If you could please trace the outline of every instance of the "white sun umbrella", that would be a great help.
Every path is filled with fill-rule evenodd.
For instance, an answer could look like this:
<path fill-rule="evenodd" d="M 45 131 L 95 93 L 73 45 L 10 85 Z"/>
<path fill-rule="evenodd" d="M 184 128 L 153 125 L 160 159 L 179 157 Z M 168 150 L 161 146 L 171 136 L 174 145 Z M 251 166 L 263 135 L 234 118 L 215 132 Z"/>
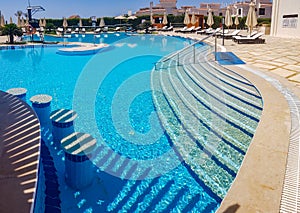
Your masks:
<path fill-rule="evenodd" d="M 64 16 L 63 21 L 63 26 L 64 28 L 68 27 L 68 23 L 66 18 Z"/>
<path fill-rule="evenodd" d="M 212 16 L 212 11 L 210 8 L 208 11 L 207 25 L 210 27 L 214 24 L 213 15 Z"/>
<path fill-rule="evenodd" d="M 81 29 L 82 27 L 82 21 L 80 17 L 78 25 Z"/>
<path fill-rule="evenodd" d="M 25 21 L 23 17 L 21 17 L 21 22 L 20 23 L 21 27 L 24 27 L 25 25 Z"/>
<path fill-rule="evenodd" d="M 104 27 L 105 26 L 105 22 L 103 17 L 102 17 L 99 24 L 99 27 Z"/>
<path fill-rule="evenodd" d="M 46 27 L 46 20 L 44 16 L 43 23 L 43 27 Z"/>
<path fill-rule="evenodd" d="M 226 10 L 225 17 L 225 24 L 228 28 L 233 25 L 233 21 L 231 16 L 230 7 L 228 6 Z"/>
<path fill-rule="evenodd" d="M 250 35 L 252 32 L 253 27 L 255 27 L 258 23 L 257 24 L 257 19 L 255 10 L 254 6 L 255 7 L 254 3 L 251 1 L 249 5 L 249 10 L 247 16 L 246 22 L 245 23 L 250 29 Z"/>
<path fill-rule="evenodd" d="M 234 23 L 236 27 L 236 30 L 239 24 L 238 14 L 237 16 L 236 14 L 235 18 Z"/>
<path fill-rule="evenodd" d="M 120 24 L 122 19 L 123 20 L 127 18 L 121 15 L 118 16 L 117 16 L 113 19 L 120 20 Z"/>
<path fill-rule="evenodd" d="M 10 17 L 10 24 L 14 23 L 13 22 L 12 17 Z"/>
<path fill-rule="evenodd" d="M 20 27 L 21 27 L 21 18 L 18 14 L 17 21 L 17 26 Z"/>
<path fill-rule="evenodd" d="M 164 13 L 163 19 L 162 23 L 165 25 L 167 25 L 168 24 L 167 15 L 165 11 Z"/>
<path fill-rule="evenodd" d="M 150 20 L 151 24 L 155 24 L 155 20 L 153 18 L 153 13 L 151 11 L 150 16 Z"/>
<path fill-rule="evenodd" d="M 133 15 L 130 16 L 126 19 L 130 20 L 134 20 L 138 18 L 137 17 Z"/>
<path fill-rule="evenodd" d="M 43 27 L 43 20 L 41 19 L 39 19 L 39 26 L 42 27 Z"/>
<path fill-rule="evenodd" d="M 191 24 L 194 25 L 197 23 L 196 16 L 195 18 L 195 13 L 193 12 L 191 19 Z"/>
<path fill-rule="evenodd" d="M 184 20 L 184 24 L 186 25 L 190 24 L 190 20 L 188 12 L 186 10 Z"/>
<path fill-rule="evenodd" d="M 29 18 L 27 16 L 26 19 L 24 26 L 28 26 L 26 27 L 30 26 L 29 22 Z"/>

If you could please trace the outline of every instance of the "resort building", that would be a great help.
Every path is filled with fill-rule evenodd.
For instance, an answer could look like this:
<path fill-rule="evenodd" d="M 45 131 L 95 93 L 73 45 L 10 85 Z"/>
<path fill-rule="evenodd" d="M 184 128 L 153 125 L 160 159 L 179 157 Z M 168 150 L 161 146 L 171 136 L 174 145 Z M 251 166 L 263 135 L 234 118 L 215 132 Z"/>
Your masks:
<path fill-rule="evenodd" d="M 138 16 L 146 15 L 150 15 L 151 11 L 152 11 L 153 14 L 163 14 L 165 11 L 168 14 L 178 15 L 178 12 L 176 4 L 177 4 L 177 0 L 160 0 L 160 2 L 159 4 L 154 6 L 152 1 L 151 3 L 150 1 L 150 7 L 141 8 L 137 11 L 135 15 Z"/>
<path fill-rule="evenodd" d="M 299 0 L 273 0 L 273 11 L 272 16 L 271 31 L 271 35 L 275 36 L 284 37 L 295 37 L 300 38 L 300 27 L 298 23 L 299 18 L 300 14 L 299 15 L 300 7 Z"/>
<path fill-rule="evenodd" d="M 213 15 L 218 16 L 225 16 L 225 12 L 228 6 L 230 7 L 232 15 L 237 15 L 240 17 L 246 17 L 249 9 L 250 0 L 246 1 L 238 1 L 235 3 L 225 6 L 220 3 L 200 3 L 199 7 L 188 5 L 183 6 L 180 8 L 176 7 L 177 0 L 160 0 L 160 4 L 153 6 L 153 2 L 150 3 L 150 7 L 141 8 L 136 12 L 136 16 L 146 15 L 150 15 L 152 9 L 152 14 L 163 14 L 166 10 L 167 14 L 179 15 L 183 14 L 187 11 L 190 13 L 194 13 L 200 15 L 204 15 L 204 16 L 208 15 L 208 9 L 211 8 Z M 255 10 L 258 18 L 271 18 L 272 12 L 272 4 L 271 0 L 253 0 L 256 6 Z"/>

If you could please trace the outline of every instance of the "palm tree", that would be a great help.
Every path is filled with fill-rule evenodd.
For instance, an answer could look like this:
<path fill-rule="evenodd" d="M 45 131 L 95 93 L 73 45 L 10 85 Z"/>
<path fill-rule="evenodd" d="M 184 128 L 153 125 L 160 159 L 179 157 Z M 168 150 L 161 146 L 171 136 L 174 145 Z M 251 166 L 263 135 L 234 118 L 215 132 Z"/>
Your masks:
<path fill-rule="evenodd" d="M 19 10 L 15 13 L 16 18 L 17 17 L 21 17 L 23 14 L 23 12 Z"/>
<path fill-rule="evenodd" d="M 9 24 L 5 25 L 2 31 L 3 36 L 4 35 L 8 35 L 9 37 L 9 43 L 12 44 L 14 43 L 14 36 L 22 36 L 23 32 L 22 34 L 21 28 L 20 30 L 16 25 L 17 24 L 12 23 L 14 24 Z"/>

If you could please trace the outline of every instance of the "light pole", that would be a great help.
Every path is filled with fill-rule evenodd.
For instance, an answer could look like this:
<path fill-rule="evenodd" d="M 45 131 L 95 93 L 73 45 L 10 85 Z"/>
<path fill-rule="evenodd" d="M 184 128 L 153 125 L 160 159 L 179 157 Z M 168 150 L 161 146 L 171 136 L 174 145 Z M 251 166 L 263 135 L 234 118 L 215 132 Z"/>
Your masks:
<path fill-rule="evenodd" d="M 223 30 L 222 28 L 223 33 L 222 40 L 222 44 L 224 47 L 224 29 L 225 21 L 225 17 L 222 17 L 222 26 Z"/>

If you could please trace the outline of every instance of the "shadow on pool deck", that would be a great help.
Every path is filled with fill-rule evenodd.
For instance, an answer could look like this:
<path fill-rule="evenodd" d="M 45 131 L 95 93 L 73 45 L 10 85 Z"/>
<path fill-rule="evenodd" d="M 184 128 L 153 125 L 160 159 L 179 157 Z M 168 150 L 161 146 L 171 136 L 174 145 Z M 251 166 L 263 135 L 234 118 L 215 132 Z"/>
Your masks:
<path fill-rule="evenodd" d="M 30 107 L 19 99 L 0 90 L 0 173 L 0 190 L 1 194 L 0 199 L 0 208 L 2 213 L 8 212 L 9 213 L 30 212 L 31 207 L 35 191 L 35 187 L 37 178 L 38 157 L 39 157 L 40 128 L 38 119 Z"/>

